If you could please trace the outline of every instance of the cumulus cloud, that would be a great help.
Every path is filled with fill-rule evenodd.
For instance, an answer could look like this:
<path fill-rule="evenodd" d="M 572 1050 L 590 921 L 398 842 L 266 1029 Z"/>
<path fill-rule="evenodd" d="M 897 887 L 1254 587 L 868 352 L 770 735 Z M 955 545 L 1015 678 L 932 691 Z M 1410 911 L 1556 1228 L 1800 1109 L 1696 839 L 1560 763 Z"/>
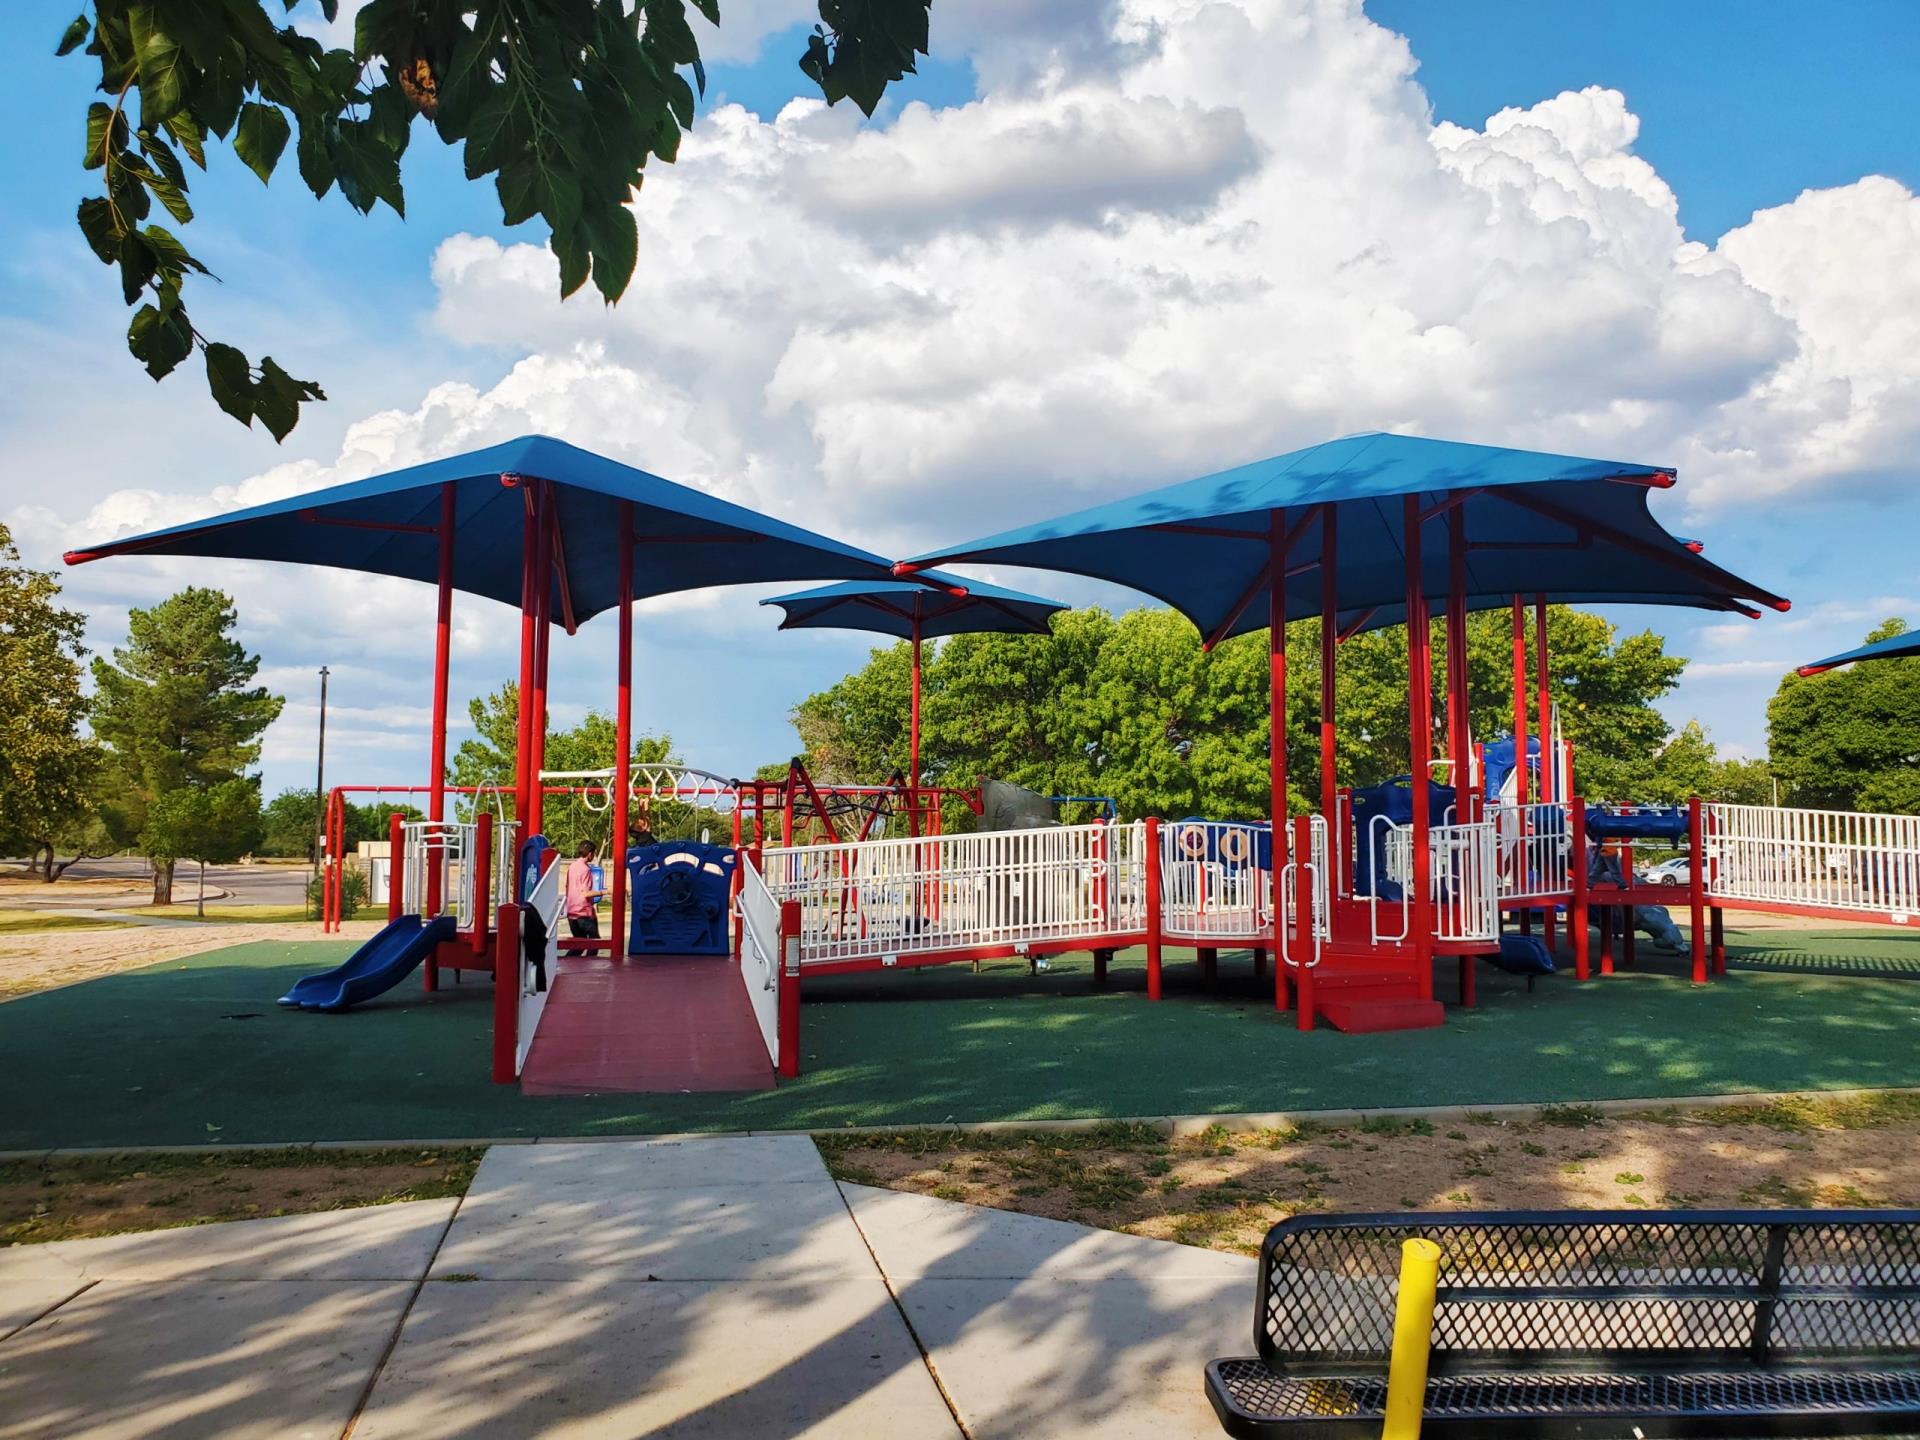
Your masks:
<path fill-rule="evenodd" d="M 912 104 L 881 125 L 801 99 L 770 118 L 719 106 L 638 199 L 640 268 L 621 306 L 555 302 L 554 262 L 544 247 L 456 234 L 434 257 L 435 325 L 448 342 L 506 352 L 512 367 L 493 385 L 446 384 L 353 426 L 332 461 L 292 463 L 199 498 L 130 489 L 56 528 L 100 538 L 542 429 L 890 553 L 907 552 L 1360 428 L 1389 428 L 1675 464 L 1693 516 L 1781 493 L 1869 492 L 1891 484 L 1920 435 L 1920 201 L 1879 176 L 1764 211 L 1711 247 L 1685 240 L 1671 188 L 1635 150 L 1640 122 L 1620 92 L 1598 86 L 1504 109 L 1477 128 L 1434 122 L 1405 40 L 1366 18 L 1358 0 L 1098 0 L 1036 7 L 1007 0 L 945 1 L 935 9 L 935 45 L 975 63 L 979 98 L 942 111 Z M 809 9 L 769 1 L 731 9 L 721 35 L 743 55 Z M 316 584 L 347 632 L 396 600 L 380 587 Z M 166 572 L 123 561 L 125 576 L 94 594 L 120 605 Z M 687 623 L 723 627 L 733 611 L 692 604 Z"/>

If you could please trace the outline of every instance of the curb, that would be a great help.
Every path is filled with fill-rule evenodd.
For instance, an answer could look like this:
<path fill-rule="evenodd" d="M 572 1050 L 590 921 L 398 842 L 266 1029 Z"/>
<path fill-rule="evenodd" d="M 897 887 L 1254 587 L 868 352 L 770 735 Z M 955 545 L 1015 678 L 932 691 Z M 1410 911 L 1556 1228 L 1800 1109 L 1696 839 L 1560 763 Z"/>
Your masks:
<path fill-rule="evenodd" d="M 1254 1112 L 1171 1116 L 1097 1117 L 785 1129 L 646 1133 L 583 1136 L 487 1137 L 221 1143 L 157 1146 L 69 1147 L 0 1151 L 0 1161 L 37 1161 L 128 1154 L 214 1154 L 222 1152 L 445 1149 L 518 1145 L 591 1144 L 805 1136 L 810 1138 L 929 1131 L 957 1133 L 1085 1133 L 1115 1126 L 1148 1126 L 1173 1139 L 1184 1138 L 1218 1126 L 1232 1133 L 1308 1124 L 1336 1128 L 1382 1118 L 1451 1122 L 1489 1115 L 1505 1123 L 1532 1121 L 1544 1107 L 1582 1106 L 1610 1116 L 1666 1111 L 1752 1107 L 1782 1100 L 1833 1101 L 1889 1096 L 1920 1096 L 1920 1086 L 1787 1091 L 1575 1101 Z"/>

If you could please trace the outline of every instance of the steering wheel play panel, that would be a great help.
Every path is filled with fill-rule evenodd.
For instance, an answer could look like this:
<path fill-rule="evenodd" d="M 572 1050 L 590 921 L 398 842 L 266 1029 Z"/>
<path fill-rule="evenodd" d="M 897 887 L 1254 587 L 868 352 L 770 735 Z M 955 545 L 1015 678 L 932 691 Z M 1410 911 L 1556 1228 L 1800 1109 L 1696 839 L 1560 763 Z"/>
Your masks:
<path fill-rule="evenodd" d="M 690 841 L 668 841 L 629 848 L 627 861 L 633 909 L 627 954 L 729 955 L 728 915 L 737 852 L 727 847 Z"/>

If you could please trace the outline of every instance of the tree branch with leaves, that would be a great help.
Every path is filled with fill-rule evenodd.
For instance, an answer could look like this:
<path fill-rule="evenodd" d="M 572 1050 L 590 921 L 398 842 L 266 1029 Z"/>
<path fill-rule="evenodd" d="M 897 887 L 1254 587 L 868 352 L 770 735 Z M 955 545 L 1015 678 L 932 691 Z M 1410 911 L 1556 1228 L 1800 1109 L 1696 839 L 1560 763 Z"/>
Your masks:
<path fill-rule="evenodd" d="M 285 439 L 306 404 L 326 398 L 319 384 L 201 332 L 186 306 L 187 285 L 212 272 L 154 212 L 156 204 L 176 228 L 193 221 L 187 165 L 205 170 L 210 141 L 223 141 L 265 184 L 292 143 L 299 177 L 317 199 L 335 190 L 361 215 L 381 204 L 404 216 L 401 164 L 418 117 L 446 144 L 461 147 L 469 180 L 492 177 L 505 225 L 545 221 L 564 299 L 590 281 L 609 305 L 620 300 L 638 264 L 638 231 L 630 203 L 650 160 L 673 163 L 705 87 L 705 70 L 684 0 L 372 0 L 357 12 L 353 49 L 330 49 L 284 20 L 299 0 L 99 0 L 65 29 L 57 53 L 81 52 L 98 63 L 101 95 L 87 110 L 84 167 L 101 172 L 102 193 L 79 202 L 78 226 L 101 263 L 118 268 L 122 297 L 135 311 L 126 336 L 131 353 L 157 382 L 199 352 L 214 401 L 231 417 Z M 871 116 L 887 85 L 914 71 L 915 56 L 927 53 L 929 0 L 819 0 L 820 20 L 798 64 L 831 104 L 846 97 Z M 718 0 L 691 0 L 707 21 L 719 24 Z M 338 0 L 319 0 L 326 20 L 337 18 Z"/>

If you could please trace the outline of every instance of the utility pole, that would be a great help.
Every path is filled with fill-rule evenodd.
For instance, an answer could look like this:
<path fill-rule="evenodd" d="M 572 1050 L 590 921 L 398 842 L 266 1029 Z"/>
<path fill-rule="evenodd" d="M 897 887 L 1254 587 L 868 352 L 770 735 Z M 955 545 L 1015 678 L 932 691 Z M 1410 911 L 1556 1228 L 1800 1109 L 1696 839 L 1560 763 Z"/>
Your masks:
<path fill-rule="evenodd" d="M 319 873 L 323 858 L 325 839 L 325 799 L 324 776 L 326 715 L 329 669 L 324 665 L 319 669 L 320 689 L 317 769 L 316 774 L 316 813 L 313 834 L 315 838 L 313 852 L 315 875 Z"/>

